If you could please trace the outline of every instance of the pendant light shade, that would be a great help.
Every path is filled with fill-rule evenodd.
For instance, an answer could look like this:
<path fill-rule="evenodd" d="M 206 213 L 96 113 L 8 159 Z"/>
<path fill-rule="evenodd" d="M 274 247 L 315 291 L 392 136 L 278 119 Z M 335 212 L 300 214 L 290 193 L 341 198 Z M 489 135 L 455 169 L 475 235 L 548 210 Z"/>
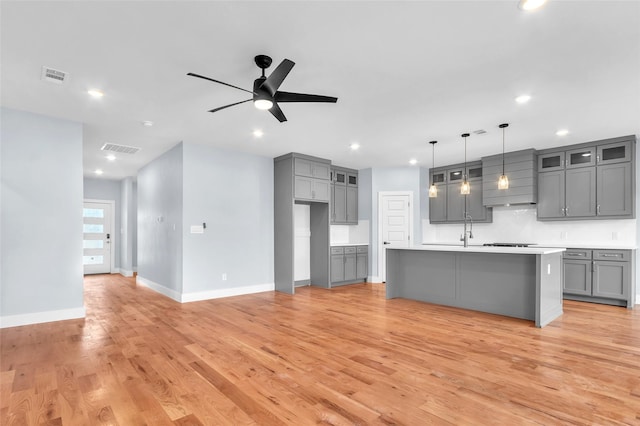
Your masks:
<path fill-rule="evenodd" d="M 509 182 L 508 178 L 505 174 L 505 128 L 509 126 L 508 122 L 499 125 L 503 132 L 503 138 L 502 161 L 502 174 L 498 181 L 498 190 L 504 190 L 509 188 Z"/>
<path fill-rule="evenodd" d="M 431 141 L 429 142 L 432 146 L 432 163 L 431 180 L 431 184 L 429 188 L 429 198 L 436 198 L 437 196 L 437 188 L 433 180 L 433 170 L 435 166 L 435 145 L 438 141 Z"/>
<path fill-rule="evenodd" d="M 471 189 L 470 184 L 468 181 L 467 169 L 466 160 L 466 138 L 471 135 L 468 133 L 464 133 L 461 135 L 464 139 L 464 162 L 463 181 L 460 190 L 460 194 L 463 195 L 469 195 Z"/>

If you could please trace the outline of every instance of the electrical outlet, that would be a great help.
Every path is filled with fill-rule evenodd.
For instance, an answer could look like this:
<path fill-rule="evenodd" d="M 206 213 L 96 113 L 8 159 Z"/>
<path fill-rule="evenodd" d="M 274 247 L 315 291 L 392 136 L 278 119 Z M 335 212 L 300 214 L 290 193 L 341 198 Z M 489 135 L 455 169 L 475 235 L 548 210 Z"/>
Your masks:
<path fill-rule="evenodd" d="M 618 241 L 618 233 L 617 231 L 613 231 L 612 234 L 612 240 L 616 241 L 617 239 Z"/>
<path fill-rule="evenodd" d="M 225 281 L 227 280 L 227 273 L 223 273 L 222 276 L 222 280 Z"/>

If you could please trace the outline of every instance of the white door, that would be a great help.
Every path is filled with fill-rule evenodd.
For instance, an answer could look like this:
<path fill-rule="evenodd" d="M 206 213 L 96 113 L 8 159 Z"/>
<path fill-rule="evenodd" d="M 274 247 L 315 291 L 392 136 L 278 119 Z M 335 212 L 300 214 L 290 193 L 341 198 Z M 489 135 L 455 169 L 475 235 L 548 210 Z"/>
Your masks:
<path fill-rule="evenodd" d="M 112 247 L 113 234 L 112 230 L 113 204 L 106 202 L 85 202 L 83 208 L 83 258 L 84 274 L 92 274 L 111 273 Z"/>
<path fill-rule="evenodd" d="M 380 276 L 382 281 L 386 281 L 386 248 L 395 247 L 408 247 L 412 244 L 411 239 L 412 230 L 411 209 L 412 193 L 380 193 L 379 198 L 379 217 L 381 224 L 380 228 L 379 249 L 378 253 Z"/>

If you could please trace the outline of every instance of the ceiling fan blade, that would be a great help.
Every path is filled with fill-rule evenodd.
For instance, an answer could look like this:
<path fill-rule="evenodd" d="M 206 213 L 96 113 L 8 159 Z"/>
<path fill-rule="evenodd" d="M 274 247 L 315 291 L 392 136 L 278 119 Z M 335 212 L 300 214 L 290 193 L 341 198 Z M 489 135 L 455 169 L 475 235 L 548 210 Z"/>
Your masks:
<path fill-rule="evenodd" d="M 294 62 L 287 59 L 284 59 L 261 85 L 261 88 L 265 88 L 273 96 L 295 64 Z"/>
<path fill-rule="evenodd" d="M 281 92 L 279 91 L 275 93 L 274 100 L 277 102 L 313 102 L 336 103 L 338 98 L 328 96 L 308 94 L 295 93 L 285 92 Z"/>
<path fill-rule="evenodd" d="M 249 93 L 256 94 L 252 91 L 250 91 L 230 84 L 197 74 L 192 73 L 188 73 L 187 75 L 207 80 L 224 85 L 230 87 L 244 91 Z"/>
<path fill-rule="evenodd" d="M 272 106 L 269 110 L 273 116 L 277 118 L 279 122 L 283 122 L 287 121 L 287 120 L 281 109 L 279 107 L 275 101 Z"/>
<path fill-rule="evenodd" d="M 247 102 L 251 101 L 254 99 L 250 99 L 246 100 L 235 103 L 220 107 L 210 110 L 208 111 L 212 113 L 230 107 Z"/>

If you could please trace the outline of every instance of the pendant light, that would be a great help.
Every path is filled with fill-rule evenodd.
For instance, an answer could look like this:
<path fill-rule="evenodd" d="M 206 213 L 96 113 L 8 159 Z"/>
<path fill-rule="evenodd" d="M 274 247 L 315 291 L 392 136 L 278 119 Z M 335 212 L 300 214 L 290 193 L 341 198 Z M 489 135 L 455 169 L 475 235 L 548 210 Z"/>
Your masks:
<path fill-rule="evenodd" d="M 466 158 L 466 138 L 471 135 L 468 133 L 464 133 L 460 136 L 464 138 L 464 162 L 463 181 L 460 190 L 460 194 L 463 195 L 469 195 L 470 193 L 470 184 L 468 181 L 467 171 Z"/>
<path fill-rule="evenodd" d="M 509 182 L 508 178 L 505 174 L 505 128 L 509 126 L 508 122 L 499 125 L 503 132 L 503 138 L 502 161 L 502 174 L 498 181 L 498 190 L 504 190 L 509 188 Z"/>
<path fill-rule="evenodd" d="M 432 161 L 431 180 L 431 184 L 429 188 L 429 198 L 436 198 L 437 196 L 437 188 L 435 185 L 433 178 L 433 170 L 435 167 L 435 145 L 438 141 L 432 141 L 428 142 L 432 145 Z"/>

